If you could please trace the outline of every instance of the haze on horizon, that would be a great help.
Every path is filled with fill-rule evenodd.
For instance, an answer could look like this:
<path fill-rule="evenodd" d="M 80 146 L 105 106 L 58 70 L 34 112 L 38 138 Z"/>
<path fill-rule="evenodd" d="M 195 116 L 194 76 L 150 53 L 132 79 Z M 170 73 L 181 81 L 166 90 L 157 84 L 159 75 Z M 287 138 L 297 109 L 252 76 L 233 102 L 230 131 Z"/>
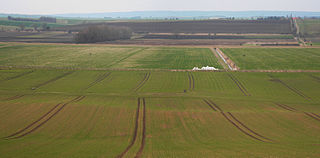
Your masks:
<path fill-rule="evenodd" d="M 299 0 L 231 0 L 199 0 L 195 1 L 175 0 L 116 0 L 118 1 L 111 0 L 89 0 L 91 1 L 83 0 L 22 0 L 0 0 L 1 7 L 0 8 L 0 13 L 34 14 L 52 14 L 75 13 L 89 13 L 112 12 L 142 11 L 157 11 L 161 10 L 172 11 L 305 11 L 320 12 L 320 0 L 307 0 L 303 1 Z"/>

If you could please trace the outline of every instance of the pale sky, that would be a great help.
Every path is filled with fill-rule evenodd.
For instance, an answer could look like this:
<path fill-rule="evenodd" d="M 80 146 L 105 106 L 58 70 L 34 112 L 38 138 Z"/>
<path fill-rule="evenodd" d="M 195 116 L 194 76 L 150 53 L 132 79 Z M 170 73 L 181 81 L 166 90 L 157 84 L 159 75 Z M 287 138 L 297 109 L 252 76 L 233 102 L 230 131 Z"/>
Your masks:
<path fill-rule="evenodd" d="M 50 14 L 73 13 L 89 13 L 112 12 L 135 11 L 173 10 L 176 11 L 191 11 L 195 10 L 200 11 L 252 11 L 250 10 L 259 11 L 263 11 L 267 10 L 274 11 L 309 11 L 320 12 L 320 0 L 0 0 L 0 13 L 8 13 L 31 14 Z"/>

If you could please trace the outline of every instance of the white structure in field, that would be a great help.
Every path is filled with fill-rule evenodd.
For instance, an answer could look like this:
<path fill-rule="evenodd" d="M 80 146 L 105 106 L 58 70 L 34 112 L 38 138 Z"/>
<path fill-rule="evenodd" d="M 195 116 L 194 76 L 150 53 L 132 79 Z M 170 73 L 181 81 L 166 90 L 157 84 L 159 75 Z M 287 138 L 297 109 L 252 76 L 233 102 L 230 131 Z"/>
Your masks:
<path fill-rule="evenodd" d="M 219 70 L 217 68 L 213 67 L 205 66 L 207 67 L 202 67 L 201 69 L 197 67 L 195 67 L 192 69 L 193 71 L 204 70 Z"/>

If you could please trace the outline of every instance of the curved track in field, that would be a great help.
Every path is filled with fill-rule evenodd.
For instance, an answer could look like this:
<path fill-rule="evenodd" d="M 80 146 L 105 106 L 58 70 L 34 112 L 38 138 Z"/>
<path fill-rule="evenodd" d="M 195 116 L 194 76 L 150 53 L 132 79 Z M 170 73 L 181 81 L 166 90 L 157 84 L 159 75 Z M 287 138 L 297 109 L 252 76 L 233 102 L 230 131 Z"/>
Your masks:
<path fill-rule="evenodd" d="M 85 90 L 90 89 L 88 88 L 92 87 L 98 83 L 102 81 L 110 76 L 112 72 L 108 72 L 110 73 L 106 73 L 99 77 L 94 81 L 91 83 L 85 88 L 83 89 Z"/>
<path fill-rule="evenodd" d="M 56 81 L 73 73 L 74 73 L 74 71 L 70 71 L 70 72 L 65 73 L 61 75 L 51 79 L 47 81 L 37 85 L 33 87 L 33 89 L 37 89 L 48 84 Z"/>
<path fill-rule="evenodd" d="M 5 81 L 11 80 L 14 79 L 19 78 L 23 76 L 27 75 L 34 72 L 35 71 L 29 71 L 27 72 L 26 72 L 19 74 L 18 75 L 6 78 Z"/>
<path fill-rule="evenodd" d="M 141 101 L 142 103 L 142 130 L 141 135 L 142 137 L 140 146 L 135 156 L 135 158 L 140 158 L 142 155 L 143 149 L 144 151 L 146 136 L 146 107 L 145 98 L 140 99 L 139 97 L 138 99 L 138 104 L 136 112 L 135 122 L 135 126 L 133 135 L 132 139 L 130 143 L 127 147 L 122 153 L 117 156 L 117 158 L 121 158 L 125 156 L 128 152 L 136 143 L 137 138 L 138 134 L 139 122 L 141 116 L 140 115 Z"/>
<path fill-rule="evenodd" d="M 137 86 L 134 90 L 136 92 L 143 87 L 144 84 L 149 80 L 151 73 L 149 72 L 147 72 L 144 77 L 143 79 Z"/>
<path fill-rule="evenodd" d="M 194 77 L 192 73 L 188 72 L 189 86 L 189 90 L 192 91 L 194 90 L 195 86 L 195 82 Z"/>
<path fill-rule="evenodd" d="M 42 126 L 59 113 L 64 107 L 73 102 L 78 102 L 85 98 L 85 96 L 79 96 L 65 103 L 64 104 L 60 103 L 56 105 L 46 113 L 43 115 L 38 119 L 30 124 L 24 128 L 8 136 L 4 137 L 6 139 L 15 139 L 23 137 L 33 132 L 38 129 L 38 128 Z"/>
<path fill-rule="evenodd" d="M 243 94 L 245 96 L 251 96 L 251 95 L 247 90 L 243 84 L 233 75 L 230 73 L 227 74 L 230 78 L 237 86 Z"/>
<path fill-rule="evenodd" d="M 305 99 L 309 100 L 310 99 L 312 98 L 308 96 L 304 94 L 304 93 L 297 89 L 288 85 L 288 84 L 281 80 L 270 75 L 268 76 L 272 79 L 270 81 L 276 82 L 281 84 L 288 89 L 294 93 L 304 98 Z"/>
<path fill-rule="evenodd" d="M 258 133 L 251 129 L 246 125 L 238 119 L 230 112 L 225 112 L 216 104 L 213 101 L 209 99 L 203 99 L 206 104 L 210 106 L 209 107 L 215 111 L 216 111 L 220 112 L 225 119 L 240 131 L 246 135 L 256 140 L 264 142 L 272 142 L 274 141 Z"/>
<path fill-rule="evenodd" d="M 24 96 L 26 95 L 16 95 L 5 99 L 2 100 L 7 101 L 9 101 L 18 99 L 23 97 Z"/>
<path fill-rule="evenodd" d="M 285 104 L 275 103 L 273 103 L 279 107 L 288 111 L 295 112 L 301 112 L 305 114 L 305 115 L 318 121 L 320 121 L 320 115 L 316 114 L 312 112 L 311 113 L 309 112 L 300 111 Z"/>

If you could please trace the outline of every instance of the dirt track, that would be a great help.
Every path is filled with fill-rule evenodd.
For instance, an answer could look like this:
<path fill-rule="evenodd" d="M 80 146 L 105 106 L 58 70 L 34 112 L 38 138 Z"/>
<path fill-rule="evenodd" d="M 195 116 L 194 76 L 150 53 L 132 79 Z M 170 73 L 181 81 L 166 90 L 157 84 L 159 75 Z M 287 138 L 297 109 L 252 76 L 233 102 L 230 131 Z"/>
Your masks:
<path fill-rule="evenodd" d="M 142 155 L 143 150 L 145 145 L 146 133 L 146 109 L 145 98 L 143 98 L 143 122 L 142 127 L 143 125 L 142 129 L 143 127 L 142 132 L 142 138 L 141 145 L 137 153 L 136 154 L 135 158 L 140 158 Z"/>
<path fill-rule="evenodd" d="M 312 113 L 301 111 L 300 111 L 296 109 L 284 104 L 274 103 L 276 105 L 282 108 L 283 109 L 293 112 L 301 112 L 305 114 L 305 115 L 318 121 L 320 121 L 320 116 L 316 114 L 311 112 Z"/>
<path fill-rule="evenodd" d="M 37 120 L 33 122 L 24 128 L 8 136 L 4 137 L 6 139 L 15 139 L 23 137 L 33 132 L 38 129 L 38 128 L 42 126 L 55 116 L 67 105 L 73 102 L 78 102 L 85 98 L 85 96 L 79 96 L 65 103 L 64 104 L 60 103 L 56 105 L 45 114 L 42 116 Z M 32 128 L 32 126 L 36 124 L 36 123 L 40 122 L 40 124 Z M 49 116 L 49 117 L 47 119 L 43 119 L 48 116 Z M 53 111 L 58 108 L 58 110 L 54 112 Z M 50 117 L 49 114 L 50 115 L 50 113 L 52 113 Z M 39 121 L 43 121 L 41 122 Z M 30 131 L 27 131 L 28 130 Z"/>
<path fill-rule="evenodd" d="M 138 98 L 137 108 L 136 113 L 135 122 L 135 126 L 134 130 L 133 137 L 130 143 L 127 147 L 121 154 L 116 157 L 118 158 L 122 158 L 131 148 L 134 144 L 136 140 L 137 136 L 139 121 L 140 105 L 140 98 Z"/>

